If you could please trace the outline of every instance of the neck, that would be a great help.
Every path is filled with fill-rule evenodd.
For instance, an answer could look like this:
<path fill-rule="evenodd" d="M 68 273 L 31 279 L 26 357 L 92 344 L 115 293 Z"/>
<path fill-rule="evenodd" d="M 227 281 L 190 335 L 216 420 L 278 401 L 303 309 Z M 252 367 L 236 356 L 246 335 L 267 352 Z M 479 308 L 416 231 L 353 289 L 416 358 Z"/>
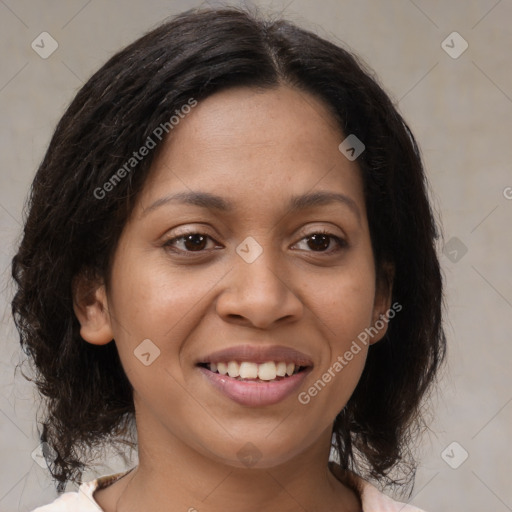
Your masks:
<path fill-rule="evenodd" d="M 171 509 L 192 512 L 237 512 L 241 510 L 249 512 L 281 512 L 312 511 L 324 509 L 346 512 L 356 512 L 360 510 L 359 499 L 354 491 L 337 479 L 330 471 L 328 465 L 331 437 L 331 430 L 326 430 L 319 440 L 304 451 L 280 464 L 265 468 L 235 467 L 205 456 L 167 433 L 167 441 L 164 449 L 160 438 L 156 436 L 155 425 L 138 426 L 139 465 L 127 476 L 128 480 L 117 502 L 116 512 L 129 512 L 149 509 L 153 512 L 166 512 Z"/>

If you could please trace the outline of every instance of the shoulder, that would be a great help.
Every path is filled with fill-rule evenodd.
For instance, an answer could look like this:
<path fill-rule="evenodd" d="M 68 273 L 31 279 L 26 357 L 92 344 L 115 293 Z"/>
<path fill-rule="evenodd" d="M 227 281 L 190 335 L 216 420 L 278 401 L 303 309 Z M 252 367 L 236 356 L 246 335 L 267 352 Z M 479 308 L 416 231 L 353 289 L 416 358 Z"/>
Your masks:
<path fill-rule="evenodd" d="M 104 488 L 127 473 L 125 472 L 112 475 L 103 476 L 91 481 L 82 483 L 79 487 L 78 491 L 74 492 L 66 492 L 60 496 L 51 503 L 37 508 L 30 512 L 104 512 L 93 497 L 94 492 L 100 488 Z"/>
<path fill-rule="evenodd" d="M 380 491 L 374 486 L 368 482 L 364 481 L 362 488 L 362 503 L 364 512 L 426 512 L 411 505 L 396 501 L 391 498 Z"/>
<path fill-rule="evenodd" d="M 338 468 L 334 471 L 338 479 L 356 491 L 361 501 L 363 512 L 426 512 L 411 505 L 396 501 L 391 498 L 382 492 L 369 482 L 360 477 L 354 473 L 349 471 L 345 471 Z"/>
<path fill-rule="evenodd" d="M 99 512 L 101 510 L 92 498 L 92 494 L 96 488 L 97 484 L 97 480 L 80 484 L 78 492 L 66 492 L 60 496 L 51 503 L 37 508 L 31 512 Z"/>

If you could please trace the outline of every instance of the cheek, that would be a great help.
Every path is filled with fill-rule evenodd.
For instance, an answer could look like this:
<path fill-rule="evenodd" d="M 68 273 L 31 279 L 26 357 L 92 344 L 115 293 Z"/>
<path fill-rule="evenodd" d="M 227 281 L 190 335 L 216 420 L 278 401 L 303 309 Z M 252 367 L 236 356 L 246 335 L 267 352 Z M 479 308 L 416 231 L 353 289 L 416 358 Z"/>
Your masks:
<path fill-rule="evenodd" d="M 209 286 L 210 278 L 204 279 L 194 278 L 194 274 L 180 269 L 171 272 L 169 267 L 164 264 L 133 255 L 130 259 L 126 258 L 116 267 L 116 271 L 113 275 L 112 310 L 118 323 L 129 327 L 130 335 L 136 337 L 153 337 L 160 339 L 174 327 L 193 307 L 199 303 Z"/>
<path fill-rule="evenodd" d="M 319 315 L 324 325 L 328 327 L 327 331 L 331 345 L 337 345 L 341 350 L 348 340 L 355 337 L 371 324 L 373 315 L 375 292 L 374 274 L 371 266 L 366 265 L 359 268 L 348 267 L 322 281 L 316 281 L 316 285 L 307 285 L 306 294 L 315 314 Z"/>
<path fill-rule="evenodd" d="M 208 292 L 212 290 L 225 273 L 212 268 L 208 273 L 181 269 L 173 269 L 163 261 L 155 261 L 142 257 L 129 257 L 125 252 L 125 257 L 119 259 L 112 274 L 113 285 L 109 299 L 109 309 L 111 314 L 114 336 L 120 357 L 127 374 L 138 375 L 141 368 L 141 361 L 136 357 L 142 350 L 142 354 L 150 353 L 150 361 L 157 355 L 150 367 L 154 370 L 149 377 L 152 382 L 157 377 L 156 368 L 174 373 L 182 363 L 180 358 L 183 342 L 197 326 L 209 298 Z M 149 375 L 143 374 L 141 378 L 147 379 Z M 145 345 L 139 348 L 146 339 Z"/>
<path fill-rule="evenodd" d="M 317 304 L 315 313 L 320 316 L 321 323 L 326 326 L 323 330 L 327 340 L 328 349 L 325 353 L 314 379 L 305 391 L 307 395 L 304 400 L 316 400 L 334 417 L 346 404 L 357 384 L 364 368 L 369 345 L 366 330 L 372 323 L 375 289 L 373 268 L 371 264 L 351 267 L 350 271 L 340 273 L 337 279 L 333 279 L 323 294 L 316 293 Z"/>

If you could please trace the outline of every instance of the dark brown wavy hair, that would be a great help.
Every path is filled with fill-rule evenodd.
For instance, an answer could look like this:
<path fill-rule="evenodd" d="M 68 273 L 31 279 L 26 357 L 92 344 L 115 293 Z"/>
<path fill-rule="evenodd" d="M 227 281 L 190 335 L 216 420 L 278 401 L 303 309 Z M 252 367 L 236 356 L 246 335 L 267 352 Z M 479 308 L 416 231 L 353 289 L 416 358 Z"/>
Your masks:
<path fill-rule="evenodd" d="M 363 178 L 368 219 L 378 279 L 390 279 L 385 268 L 395 267 L 391 299 L 403 308 L 390 322 L 384 339 L 370 347 L 363 375 L 348 403 L 335 418 L 332 441 L 342 467 L 398 487 L 414 475 L 413 436 L 425 426 L 424 405 L 444 359 L 446 342 L 442 324 L 442 278 L 435 245 L 440 233 L 428 197 L 428 186 L 414 135 L 370 70 L 351 52 L 285 20 L 262 16 L 243 8 L 191 9 L 167 21 L 115 54 L 81 88 L 58 123 L 46 153 L 34 179 L 24 212 L 24 233 L 11 267 L 16 287 L 12 311 L 22 347 L 32 366 L 44 409 L 39 439 L 46 444 L 47 463 L 61 493 L 68 481 L 78 482 L 89 462 L 88 449 L 122 440 L 135 447 L 128 434 L 132 431 L 134 412 L 131 385 L 120 362 L 114 341 L 102 347 L 83 341 L 73 308 L 72 281 L 81 272 L 108 282 L 112 255 L 126 221 L 145 182 L 158 150 L 152 151 L 100 200 L 97 192 L 163 122 L 194 97 L 198 102 L 214 93 L 235 86 L 270 88 L 285 84 L 314 95 L 326 103 L 344 134 L 354 134 L 367 146 L 357 161 Z M 401 480 L 390 475 L 403 464 L 410 477 Z"/>

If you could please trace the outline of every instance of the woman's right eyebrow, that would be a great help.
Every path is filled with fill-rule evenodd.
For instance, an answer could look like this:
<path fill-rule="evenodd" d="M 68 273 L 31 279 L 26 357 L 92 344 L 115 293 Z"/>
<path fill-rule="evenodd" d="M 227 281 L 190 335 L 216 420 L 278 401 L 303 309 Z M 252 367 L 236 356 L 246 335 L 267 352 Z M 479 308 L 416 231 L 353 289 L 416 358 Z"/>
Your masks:
<path fill-rule="evenodd" d="M 158 208 L 169 203 L 189 204 L 212 210 L 216 210 L 226 212 L 230 212 L 234 210 L 234 205 L 230 202 L 219 196 L 206 192 L 190 191 L 188 192 L 181 192 L 159 198 L 148 207 L 143 210 L 142 216 L 145 216 Z"/>
<path fill-rule="evenodd" d="M 215 210 L 225 212 L 232 212 L 236 209 L 234 203 L 220 196 L 208 192 L 196 191 L 188 191 L 173 194 L 159 198 L 148 207 L 143 210 L 142 217 L 164 205 L 171 203 L 188 204 L 211 210 Z M 296 196 L 292 196 L 290 199 L 287 213 L 294 213 L 305 209 L 322 206 L 326 206 L 336 203 L 342 204 L 349 208 L 361 223 L 361 213 L 355 201 L 347 195 L 329 191 L 316 191 Z"/>

